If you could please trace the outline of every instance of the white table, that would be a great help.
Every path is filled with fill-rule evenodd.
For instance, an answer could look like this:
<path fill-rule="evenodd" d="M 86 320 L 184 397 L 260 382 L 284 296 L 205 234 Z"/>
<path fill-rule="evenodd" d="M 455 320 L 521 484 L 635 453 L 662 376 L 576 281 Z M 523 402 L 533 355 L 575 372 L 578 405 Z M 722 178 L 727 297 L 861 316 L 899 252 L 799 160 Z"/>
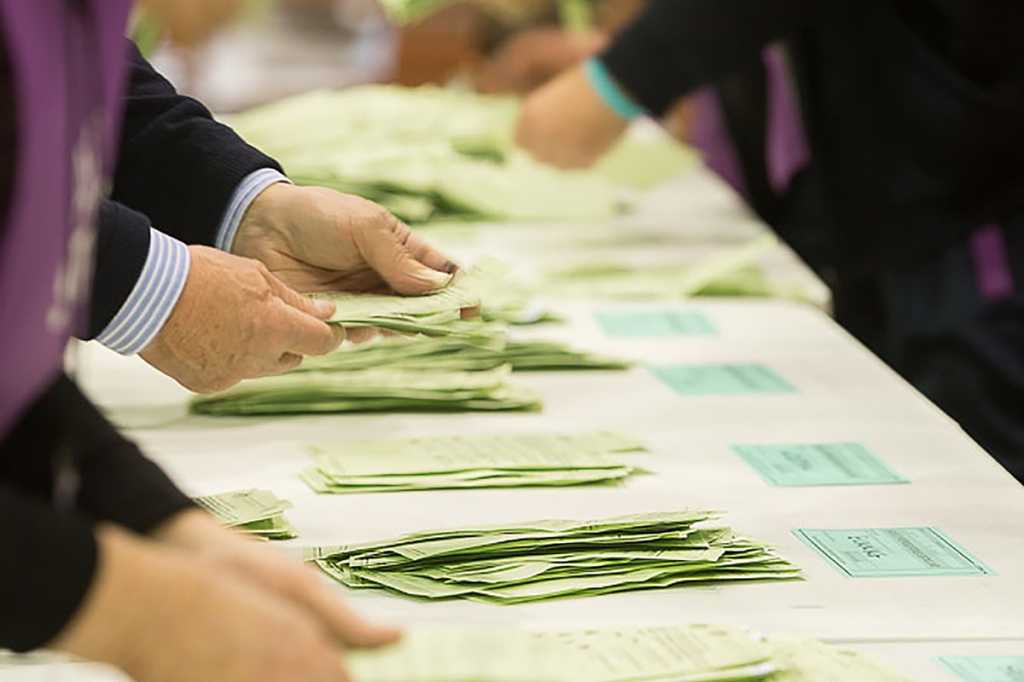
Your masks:
<path fill-rule="evenodd" d="M 1021 487 L 948 418 L 859 345 L 815 306 L 767 300 L 703 300 L 670 304 L 573 303 L 558 306 L 568 323 L 520 333 L 568 340 L 591 349 L 629 356 L 643 363 L 759 362 L 771 367 L 799 390 L 791 395 L 744 397 L 686 397 L 675 394 L 646 371 L 524 374 L 514 378 L 542 392 L 547 408 L 538 414 L 352 415 L 266 419 L 186 417 L 185 392 L 135 359 L 124 359 L 90 345 L 81 352 L 81 379 L 89 394 L 193 495 L 250 487 L 267 487 L 296 504 L 288 515 L 302 536 L 283 547 L 367 540 L 428 528 L 551 517 L 599 517 L 644 511 L 706 508 L 726 510 L 729 525 L 772 544 L 806 571 L 805 581 L 648 591 L 507 607 L 464 602 L 424 603 L 373 592 L 353 592 L 350 599 L 374 618 L 406 624 L 444 622 L 545 627 L 658 622 L 722 622 L 858 645 L 924 680 L 949 679 L 931 662 L 932 657 L 976 652 L 1021 653 L 1024 625 L 1018 606 L 1024 603 L 1024 497 Z M 616 429 L 646 438 L 653 452 L 642 459 L 653 475 L 636 478 L 617 488 L 456 491 L 340 496 L 314 496 L 296 476 L 309 463 L 304 444 L 379 437 L 527 430 L 570 430 Z M 791 534 L 797 527 L 843 527 L 938 526 L 997 572 L 985 577 L 852 579 L 845 577 Z M 861 441 L 912 483 L 907 485 L 829 488 L 780 488 L 769 486 L 729 449 L 735 443 Z M 717 336 L 630 340 L 605 338 L 592 317 L 597 309 L 667 305 L 700 311 L 718 328 Z M 709 215 L 707 222 L 758 232 L 751 218 L 727 207 L 717 183 L 698 177 L 682 183 L 680 192 L 695 208 L 685 215 Z M 64 667 L 32 666 L 0 672 L 0 680 L 58 679 Z M 820 285 L 792 256 L 782 252 L 781 270 Z M 683 230 L 693 248 L 711 248 L 720 237 Z M 645 220 L 666 230 L 668 208 L 653 205 Z M 510 254 L 530 258 L 529 238 L 520 236 Z M 73 668 L 72 679 L 84 679 L 82 668 Z M 819 308 L 828 308 L 826 289 Z"/>
<path fill-rule="evenodd" d="M 642 368 L 624 372 L 548 373 L 515 377 L 542 392 L 547 408 L 540 414 L 354 415 L 270 419 L 183 417 L 183 392 L 138 362 L 91 349 L 84 358 L 83 379 L 91 394 L 121 423 L 142 426 L 130 433 L 192 493 L 201 494 L 252 486 L 269 488 L 297 504 L 289 515 L 303 536 L 292 544 L 331 544 L 385 537 L 427 528 L 551 517 L 599 517 L 645 511 L 706 508 L 726 510 L 730 525 L 773 544 L 806 571 L 806 581 L 643 592 L 506 607 L 463 602 L 423 603 L 365 591 L 351 595 L 361 608 L 381 618 L 403 622 L 448 620 L 537 626 L 619 622 L 723 621 L 835 640 L 1024 638 L 1024 617 L 1007 605 L 1024 603 L 1024 550 L 1020 530 L 1024 501 L 1020 486 L 945 416 L 811 306 L 769 301 L 684 303 L 684 308 L 701 311 L 719 327 L 719 336 L 635 341 L 604 338 L 592 320 L 593 305 L 572 305 L 567 327 L 540 334 L 572 337 L 582 346 L 664 363 L 762 362 L 798 388 L 794 395 L 739 397 L 686 397 L 675 394 Z M 643 462 L 656 474 L 633 479 L 623 487 L 599 488 L 456 491 L 317 497 L 295 477 L 308 462 L 304 444 L 389 436 L 529 430 L 579 430 L 612 428 L 647 439 L 653 451 Z M 985 577 L 852 579 L 845 577 L 791 534 L 797 527 L 845 527 L 938 526 L 997 572 Z M 735 443 L 863 441 L 912 485 L 828 488 L 769 487 L 728 448 Z"/>

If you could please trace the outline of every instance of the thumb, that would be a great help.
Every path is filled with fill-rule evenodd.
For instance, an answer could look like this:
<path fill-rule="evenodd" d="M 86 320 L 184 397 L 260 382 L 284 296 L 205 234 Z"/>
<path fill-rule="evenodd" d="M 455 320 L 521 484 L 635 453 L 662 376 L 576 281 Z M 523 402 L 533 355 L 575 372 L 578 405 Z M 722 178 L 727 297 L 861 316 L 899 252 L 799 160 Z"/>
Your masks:
<path fill-rule="evenodd" d="M 334 314 L 337 306 L 332 301 L 320 299 L 314 299 L 297 292 L 271 273 L 266 274 L 268 283 L 275 295 L 288 305 L 320 320 L 329 321 Z"/>
<path fill-rule="evenodd" d="M 409 295 L 425 294 L 445 287 L 450 283 L 452 275 L 430 267 L 419 260 L 408 246 L 411 236 L 411 229 L 387 212 L 379 224 L 356 232 L 356 242 L 360 252 L 369 265 L 375 270 L 389 287 L 400 294 Z"/>

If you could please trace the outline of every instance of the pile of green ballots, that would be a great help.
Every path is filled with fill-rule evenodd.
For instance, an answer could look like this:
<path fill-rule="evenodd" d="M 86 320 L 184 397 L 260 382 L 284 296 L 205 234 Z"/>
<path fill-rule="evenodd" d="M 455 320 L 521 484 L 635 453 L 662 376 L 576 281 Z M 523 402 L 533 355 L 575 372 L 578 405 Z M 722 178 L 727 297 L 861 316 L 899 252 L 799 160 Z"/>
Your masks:
<path fill-rule="evenodd" d="M 555 631 L 423 628 L 410 630 L 397 645 L 381 649 L 352 651 L 348 655 L 348 665 L 354 682 L 826 682 L 911 682 L 908 678 L 885 669 L 859 653 L 807 639 L 755 636 L 746 630 L 718 625 L 661 625 Z"/>
<path fill-rule="evenodd" d="M 295 530 L 284 516 L 284 512 L 292 506 L 290 502 L 276 497 L 270 490 L 248 489 L 194 498 L 197 504 L 209 512 L 223 525 L 239 532 L 270 540 L 284 540 L 297 537 Z"/>
<path fill-rule="evenodd" d="M 614 217 L 631 207 L 636 191 L 621 181 L 652 170 L 648 152 L 630 153 L 628 141 L 593 171 L 564 171 L 536 162 L 514 145 L 513 134 L 519 103 L 515 98 L 487 96 L 430 87 L 413 88 L 373 85 L 337 91 L 316 91 L 290 98 L 231 117 L 228 121 L 247 141 L 279 159 L 297 184 L 328 187 L 376 201 L 406 222 L 418 224 L 441 221 L 520 221 L 595 222 Z M 659 163 L 656 180 L 666 179 L 694 166 L 694 156 L 668 139 L 659 139 L 654 148 L 670 150 L 668 161 Z"/>
<path fill-rule="evenodd" d="M 318 357 L 308 357 L 296 371 L 351 371 L 385 367 L 408 370 L 441 371 L 474 371 L 489 370 L 508 365 L 515 371 L 556 370 L 625 370 L 632 365 L 630 361 L 573 348 L 561 342 L 540 340 L 520 340 L 484 345 L 462 338 L 449 336 L 444 338 L 382 338 L 369 343 L 345 346 L 330 354 Z"/>
<path fill-rule="evenodd" d="M 454 336 L 458 338 L 487 339 L 505 333 L 501 325 L 491 325 L 478 321 L 462 321 L 463 310 L 480 308 L 479 280 L 483 274 L 479 269 L 457 272 L 448 286 L 435 292 L 418 296 L 360 293 L 329 293 L 313 294 L 312 298 L 330 300 L 336 304 L 336 310 L 329 322 L 348 327 L 373 327 L 402 333 L 421 334 L 427 336 Z"/>
<path fill-rule="evenodd" d="M 491 527 L 419 532 L 389 540 L 307 550 L 306 557 L 335 579 L 351 588 L 381 588 L 407 596 L 429 599 L 467 598 L 500 604 L 514 604 L 561 597 L 588 596 L 623 591 L 745 580 L 796 579 L 801 571 L 761 543 L 736 534 L 731 528 L 700 525 L 717 517 L 712 511 L 643 514 L 595 521 L 541 521 Z"/>
<path fill-rule="evenodd" d="M 608 431 L 576 434 L 531 433 L 476 436 L 448 436 L 357 442 L 334 446 L 313 446 L 316 464 L 301 475 L 303 479 L 315 492 L 336 494 L 474 488 L 545 486 L 564 486 L 618 482 L 633 474 L 641 472 L 628 454 L 645 450 L 643 443 Z"/>
<path fill-rule="evenodd" d="M 493 370 L 468 372 L 452 371 L 428 372 L 390 368 L 343 372 L 299 372 L 250 380 L 219 393 L 194 397 L 189 406 L 194 413 L 212 415 L 274 415 L 390 411 L 537 411 L 542 405 L 540 397 L 532 390 L 509 383 L 511 368 L 504 366 Z"/>

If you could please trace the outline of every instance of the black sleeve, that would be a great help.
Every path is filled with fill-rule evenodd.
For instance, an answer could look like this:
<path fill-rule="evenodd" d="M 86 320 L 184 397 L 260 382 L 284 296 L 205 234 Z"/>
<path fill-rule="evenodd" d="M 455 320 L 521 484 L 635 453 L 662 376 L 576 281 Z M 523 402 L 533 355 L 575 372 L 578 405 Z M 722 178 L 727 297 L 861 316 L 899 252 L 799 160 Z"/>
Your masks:
<path fill-rule="evenodd" d="M 774 41 L 791 36 L 801 28 L 817 20 L 822 10 L 818 6 L 831 4 L 820 0 L 652 0 L 648 8 L 612 42 L 600 58 L 614 79 L 645 109 L 657 115 L 663 115 L 680 97 L 701 86 L 713 82 L 758 59 L 762 49 Z"/>
<path fill-rule="evenodd" d="M 87 340 L 97 337 L 107 326 L 129 296 L 140 276 L 148 256 L 150 241 L 150 223 L 147 217 L 117 202 L 106 200 L 101 203 L 97 216 L 97 234 L 95 262 L 89 312 L 88 330 L 83 338 Z"/>
<path fill-rule="evenodd" d="M 71 381 L 62 375 L 30 406 L 16 426 L 0 444 L 0 510 L 11 522 L 0 568 L 0 613 L 17 615 L 12 618 L 0 618 L 0 646 L 25 651 L 49 642 L 74 614 L 91 584 L 96 564 L 96 549 L 92 524 L 106 520 L 143 534 L 193 504 L 156 465 L 143 457 L 135 445 L 121 437 Z"/>
<path fill-rule="evenodd" d="M 127 92 L 119 158 L 115 175 L 112 199 L 147 216 L 156 228 L 189 244 L 213 245 L 220 222 L 237 186 L 250 173 L 265 168 L 281 169 L 275 161 L 247 144 L 228 127 L 214 121 L 209 111 L 198 101 L 178 94 L 172 85 L 152 68 L 132 43 L 128 42 L 130 53 L 130 79 Z"/>
<path fill-rule="evenodd" d="M 11 521 L 5 535 L 5 547 L 0 559 L 0 610 L 5 615 L 0 620 L 0 648 L 23 652 L 38 648 L 53 640 L 78 609 L 89 589 L 96 571 L 97 551 L 92 524 L 78 514 L 57 512 L 38 498 L 21 492 L 0 481 L 0 514 Z"/>

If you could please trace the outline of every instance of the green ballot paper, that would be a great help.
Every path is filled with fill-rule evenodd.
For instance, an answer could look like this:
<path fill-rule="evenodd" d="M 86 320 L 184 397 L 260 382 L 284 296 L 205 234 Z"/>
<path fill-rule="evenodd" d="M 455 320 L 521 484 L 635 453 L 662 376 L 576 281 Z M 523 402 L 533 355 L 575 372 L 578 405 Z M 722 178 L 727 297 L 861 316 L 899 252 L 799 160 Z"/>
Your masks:
<path fill-rule="evenodd" d="M 316 492 L 337 494 L 444 489 L 575 485 L 618 482 L 642 470 L 620 454 L 644 450 L 643 444 L 613 433 L 596 432 L 581 434 L 511 434 L 480 436 L 452 436 L 357 442 L 334 446 L 313 446 L 317 465 L 302 473 L 302 479 Z"/>
<path fill-rule="evenodd" d="M 276 497 L 271 491 L 254 489 L 248 489 L 194 498 L 195 502 L 210 513 L 223 525 L 240 532 L 271 540 L 283 540 L 297 537 L 295 530 L 284 516 L 284 511 L 291 507 L 291 503 Z"/>
<path fill-rule="evenodd" d="M 246 381 L 226 391 L 193 398 L 189 408 L 195 413 L 218 416 L 229 415 L 273 415 L 389 411 L 485 411 L 538 410 L 543 403 L 534 392 L 507 382 L 512 368 L 505 366 L 485 371 L 419 371 L 388 368 L 346 372 L 298 372 Z"/>
<path fill-rule="evenodd" d="M 452 629 L 445 628 L 415 629 L 394 646 L 376 650 L 351 652 L 348 660 L 352 678 L 358 682 L 665 682 L 732 682 L 767 679 L 776 669 L 765 646 L 742 630 L 717 626 L 684 625 L 535 632 L 522 630 Z"/>
<path fill-rule="evenodd" d="M 818 444 L 787 444 L 735 445 L 732 449 L 763 477 L 770 484 L 780 486 L 807 486 L 862 485 L 904 483 L 909 482 L 892 471 L 874 454 L 859 443 L 822 443 Z"/>
<path fill-rule="evenodd" d="M 353 327 L 371 326 L 402 332 L 420 333 L 429 336 L 440 336 L 456 333 L 461 327 L 450 324 L 460 321 L 462 310 L 479 307 L 482 301 L 476 284 L 481 274 L 476 271 L 459 272 L 453 276 L 448 286 L 437 291 L 419 296 L 408 296 L 377 294 L 341 293 L 311 294 L 312 299 L 329 300 L 336 304 L 336 311 L 328 322 Z"/>
<path fill-rule="evenodd" d="M 994 572 L 939 529 L 927 527 L 902 528 L 830 529 L 801 529 L 794 531 L 797 537 L 814 549 L 842 572 L 851 577 L 950 576 L 968 576 L 989 575 Z"/>
<path fill-rule="evenodd" d="M 483 345 L 473 340 L 449 336 L 442 338 L 381 338 L 368 343 L 343 346 L 333 353 L 318 357 L 308 357 L 296 371 L 347 371 L 389 368 L 432 371 L 472 371 L 491 370 L 508 365 L 515 371 L 594 370 L 622 370 L 631 367 L 632 361 L 573 348 L 563 343 L 543 340 L 499 341 Z"/>
<path fill-rule="evenodd" d="M 773 682 L 915 682 L 909 678 L 886 669 L 858 652 L 828 645 L 814 640 L 799 638 L 769 637 L 764 640 L 772 661 L 779 669 L 779 673 L 769 678 Z"/>
<path fill-rule="evenodd" d="M 562 597 L 588 596 L 623 591 L 744 580 L 783 580 L 799 578 L 800 570 L 776 554 L 770 547 L 739 535 L 727 527 L 703 527 L 717 515 L 705 511 L 642 514 L 594 521 L 550 520 L 511 525 L 421 532 L 384 541 L 345 546 L 310 548 L 305 556 L 336 580 L 351 588 L 375 588 L 423 599 L 465 598 L 500 604 L 515 604 Z"/>
<path fill-rule="evenodd" d="M 941 657 L 937 660 L 964 682 L 1021 682 L 1024 678 L 1024 654 L 1015 656 L 955 656 Z"/>
<path fill-rule="evenodd" d="M 631 207 L 633 191 L 605 175 L 601 170 L 564 171 L 536 162 L 514 144 L 514 128 L 519 105 L 515 98 L 486 96 L 432 87 L 413 88 L 373 85 L 334 91 L 317 91 L 279 101 L 227 119 L 244 138 L 279 159 L 297 184 L 329 187 L 376 201 L 410 224 L 438 221 L 596 221 L 611 217 Z M 439 0 L 410 3 L 399 0 L 389 0 L 386 7 L 392 17 L 405 22 L 434 9 Z M 514 10 L 516 2 L 500 3 Z M 359 134 L 338 135 L 340 129 Z"/>
<path fill-rule="evenodd" d="M 856 652 L 807 639 L 756 636 L 744 629 L 718 625 L 671 625 L 616 627 L 595 626 L 586 630 L 538 631 L 503 629 L 434 627 L 411 629 L 399 643 L 382 649 L 350 651 L 346 656 L 354 682 L 751 682 L 913 682 Z"/>
<path fill-rule="evenodd" d="M 673 365 L 657 366 L 650 368 L 653 374 L 677 393 L 688 396 L 735 396 L 765 394 L 784 394 L 795 393 L 796 389 L 773 370 L 760 364 L 710 364 L 706 365 Z"/>

